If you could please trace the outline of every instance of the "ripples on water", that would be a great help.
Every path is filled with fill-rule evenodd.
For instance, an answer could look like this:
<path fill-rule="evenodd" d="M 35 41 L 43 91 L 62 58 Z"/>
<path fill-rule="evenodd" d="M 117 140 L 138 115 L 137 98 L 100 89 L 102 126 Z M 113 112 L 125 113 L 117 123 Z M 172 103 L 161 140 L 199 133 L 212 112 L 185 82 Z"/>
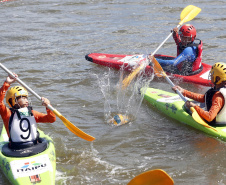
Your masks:
<path fill-rule="evenodd" d="M 192 128 L 170 119 L 145 102 L 139 105 L 139 98 L 129 105 L 127 100 L 125 104 L 121 104 L 121 100 L 117 90 L 117 84 L 120 78 L 120 72 L 93 64 L 85 60 L 84 56 L 91 52 L 96 52 L 122 54 L 146 54 L 154 51 L 169 33 L 169 31 L 179 23 L 179 16 L 183 8 L 189 4 L 195 5 L 202 8 L 202 12 L 191 22 L 197 28 L 198 36 L 204 43 L 203 61 L 210 64 L 224 60 L 226 19 L 225 12 L 225 1 L 214 1 L 210 0 L 204 1 L 169 1 L 157 0 L 149 1 L 143 0 L 139 1 L 131 0 L 119 1 L 115 0 L 99 1 L 95 0 L 79 1 L 66 0 L 62 1 L 50 0 L 15 0 L 6 2 L 0 4 L 1 12 L 1 42 L 0 58 L 2 63 L 11 70 L 17 73 L 22 80 L 39 94 L 49 98 L 52 105 L 58 109 L 65 117 L 81 129 L 96 138 L 94 142 L 90 143 L 78 138 L 68 131 L 59 119 L 53 124 L 39 124 L 39 127 L 52 137 L 56 146 L 57 162 L 57 173 L 56 184 L 126 184 L 135 176 L 147 170 L 159 168 L 163 169 L 174 179 L 175 183 L 184 185 L 199 184 L 222 185 L 226 183 L 225 143 L 210 137 Z M 136 119 L 132 123 L 117 127 L 107 123 L 107 115 L 128 108 L 128 111 L 134 111 L 134 104 L 140 108 L 136 115 Z M 160 54 L 176 55 L 176 48 L 173 40 L 169 39 L 159 51 Z M 162 79 L 155 79 L 150 82 L 150 86 L 162 89 L 171 90 L 169 85 Z M 200 92 L 205 92 L 207 88 L 178 81 L 177 83 L 186 88 Z M 40 111 L 45 111 L 38 101 L 32 96 L 33 107 Z M 9 183 L 2 173 L 0 173 L 0 184 L 5 185 Z M 7 75 L 1 71 L 0 76 L 3 82 Z M 132 87 L 125 98 L 129 98 L 134 89 Z M 106 85 L 110 85 L 108 89 L 101 89 Z M 110 105 L 109 110 L 106 104 Z"/>

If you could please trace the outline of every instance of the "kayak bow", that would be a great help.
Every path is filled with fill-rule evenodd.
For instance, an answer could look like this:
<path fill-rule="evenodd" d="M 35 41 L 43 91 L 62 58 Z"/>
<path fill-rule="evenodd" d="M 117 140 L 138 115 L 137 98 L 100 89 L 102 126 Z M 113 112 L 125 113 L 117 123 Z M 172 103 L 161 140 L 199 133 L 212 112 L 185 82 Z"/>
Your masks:
<path fill-rule="evenodd" d="M 5 127 L 3 126 L 0 138 L 0 167 L 3 172 L 8 179 L 12 184 L 22 185 L 26 184 L 26 185 L 39 183 L 37 184 L 42 185 L 54 185 L 55 183 L 56 160 L 55 149 L 52 139 L 48 136 L 43 133 L 40 129 L 39 131 L 40 137 L 39 144 L 33 146 L 28 148 L 17 150 L 13 150 L 8 147 L 8 138 Z"/>

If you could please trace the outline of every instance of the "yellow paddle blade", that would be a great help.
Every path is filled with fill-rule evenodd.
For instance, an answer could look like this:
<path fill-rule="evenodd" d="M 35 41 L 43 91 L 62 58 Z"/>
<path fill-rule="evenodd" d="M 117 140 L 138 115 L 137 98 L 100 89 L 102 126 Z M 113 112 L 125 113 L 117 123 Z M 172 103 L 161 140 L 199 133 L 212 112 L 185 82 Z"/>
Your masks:
<path fill-rule="evenodd" d="M 129 185 L 173 185 L 174 183 L 173 179 L 164 171 L 160 169 L 155 169 L 157 170 L 152 170 L 142 173 L 131 180 L 128 184 Z"/>
<path fill-rule="evenodd" d="M 208 128 L 210 128 L 217 132 L 218 132 L 216 129 L 209 125 L 202 119 L 194 108 L 195 107 L 191 107 L 190 110 L 191 110 L 193 119 L 200 124 Z"/>
<path fill-rule="evenodd" d="M 138 67 L 131 73 L 122 81 L 122 88 L 125 89 L 128 87 L 131 82 L 139 72 L 145 68 L 147 66 L 143 63 Z"/>
<path fill-rule="evenodd" d="M 159 63 L 153 55 L 152 58 L 153 67 L 155 74 L 159 77 L 166 77 L 166 74 Z"/>
<path fill-rule="evenodd" d="M 124 89 L 128 87 L 128 86 L 138 73 L 146 67 L 146 64 L 144 63 L 142 63 L 139 67 L 134 70 L 131 74 L 122 81 L 122 88 Z M 151 59 L 153 64 L 154 64 L 153 67 L 155 74 L 159 77 L 165 77 L 166 75 L 160 64 L 158 62 L 154 56 L 150 56 L 149 59 Z"/>
<path fill-rule="evenodd" d="M 68 120 L 63 116 L 62 115 L 62 114 L 55 109 L 53 111 L 55 115 L 61 119 L 66 127 L 73 133 L 79 137 L 83 139 L 88 141 L 92 141 L 96 139 L 95 138 L 87 134 L 75 126 Z"/>
<path fill-rule="evenodd" d="M 181 21 L 180 21 L 179 25 L 183 25 L 182 24 L 191 20 L 198 15 L 201 10 L 202 9 L 192 5 L 190 5 L 186 7 L 185 7 L 181 13 L 180 17 Z"/>

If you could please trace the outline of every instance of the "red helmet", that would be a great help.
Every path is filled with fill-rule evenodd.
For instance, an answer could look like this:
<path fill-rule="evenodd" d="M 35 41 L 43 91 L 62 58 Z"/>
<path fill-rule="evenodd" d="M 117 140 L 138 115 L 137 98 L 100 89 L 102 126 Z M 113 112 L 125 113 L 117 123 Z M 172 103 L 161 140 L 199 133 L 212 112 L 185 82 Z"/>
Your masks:
<path fill-rule="evenodd" d="M 182 26 L 179 31 L 179 34 L 181 34 L 185 37 L 191 37 L 193 42 L 196 36 L 196 30 L 194 26 L 190 24 L 186 24 Z"/>

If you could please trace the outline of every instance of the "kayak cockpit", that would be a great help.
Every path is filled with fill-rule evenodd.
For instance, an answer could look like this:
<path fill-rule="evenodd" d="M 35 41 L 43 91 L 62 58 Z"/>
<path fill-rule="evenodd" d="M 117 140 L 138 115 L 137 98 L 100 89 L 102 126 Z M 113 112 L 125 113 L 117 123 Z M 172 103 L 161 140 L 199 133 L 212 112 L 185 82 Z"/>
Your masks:
<path fill-rule="evenodd" d="M 48 141 L 44 138 L 39 138 L 38 143 L 38 144 L 25 148 L 21 149 L 15 149 L 9 148 L 8 144 L 10 143 L 8 143 L 4 144 L 2 148 L 2 154 L 8 157 L 27 157 L 35 155 L 44 151 L 48 146 Z"/>

